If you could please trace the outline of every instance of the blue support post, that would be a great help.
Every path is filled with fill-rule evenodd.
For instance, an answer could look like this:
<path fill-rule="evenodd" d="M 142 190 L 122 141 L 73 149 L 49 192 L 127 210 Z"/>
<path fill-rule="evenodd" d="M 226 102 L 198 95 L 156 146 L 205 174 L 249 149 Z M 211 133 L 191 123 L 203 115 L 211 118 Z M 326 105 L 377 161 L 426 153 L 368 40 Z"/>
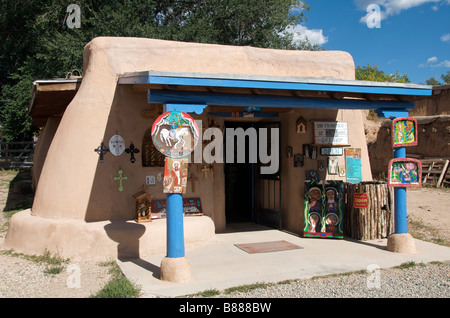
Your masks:
<path fill-rule="evenodd" d="M 394 190 L 394 195 L 395 217 L 395 234 L 404 234 L 408 233 L 407 228 L 407 204 L 406 191 L 406 187 L 395 187 Z M 405 147 L 394 148 L 394 158 L 406 158 L 406 151 Z"/>
<path fill-rule="evenodd" d="M 185 256 L 184 239 L 183 216 L 183 202 L 182 195 L 177 193 L 169 193 L 166 195 L 167 201 L 167 258 L 180 258 Z"/>

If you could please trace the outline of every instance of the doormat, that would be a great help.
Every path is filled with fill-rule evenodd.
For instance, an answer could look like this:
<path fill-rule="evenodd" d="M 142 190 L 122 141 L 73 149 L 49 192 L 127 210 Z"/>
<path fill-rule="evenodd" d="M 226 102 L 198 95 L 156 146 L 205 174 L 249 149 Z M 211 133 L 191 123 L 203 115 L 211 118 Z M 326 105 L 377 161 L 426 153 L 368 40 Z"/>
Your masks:
<path fill-rule="evenodd" d="M 283 240 L 280 241 L 263 242 L 257 243 L 235 244 L 235 246 L 246 252 L 251 254 L 256 253 L 274 252 L 281 251 L 296 249 L 302 249 L 304 248 Z"/>

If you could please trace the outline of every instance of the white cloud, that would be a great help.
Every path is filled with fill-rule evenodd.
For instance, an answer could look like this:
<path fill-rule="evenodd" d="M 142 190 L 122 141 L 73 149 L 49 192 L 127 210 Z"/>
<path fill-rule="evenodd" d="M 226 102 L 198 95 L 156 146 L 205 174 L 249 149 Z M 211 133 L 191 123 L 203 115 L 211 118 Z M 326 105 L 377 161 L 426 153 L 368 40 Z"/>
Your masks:
<path fill-rule="evenodd" d="M 418 65 L 420 66 L 418 67 L 431 67 L 435 68 L 436 67 L 446 67 L 444 68 L 450 67 L 450 62 L 449 60 L 445 60 L 439 63 L 436 62 L 438 62 L 438 58 L 435 56 L 428 58 L 426 63 Z"/>
<path fill-rule="evenodd" d="M 289 33 L 293 34 L 293 41 L 296 42 L 302 42 L 306 40 L 307 39 L 310 43 L 314 45 L 315 44 L 322 45 L 328 42 L 328 37 L 324 36 L 323 34 L 323 30 L 319 29 L 309 29 L 305 26 L 299 25 L 294 26 L 296 27 L 289 27 L 285 30 Z"/>
<path fill-rule="evenodd" d="M 450 33 L 449 33 L 442 35 L 440 39 L 442 40 L 440 41 L 446 42 L 450 42 Z"/>
<path fill-rule="evenodd" d="M 438 9 L 437 4 L 450 4 L 450 0 L 353 0 L 359 10 L 366 11 L 367 7 L 371 4 L 376 4 L 380 6 L 381 10 L 381 20 L 384 20 L 391 16 L 399 14 L 404 10 L 407 10 L 414 7 L 420 6 L 427 3 L 432 3 L 436 4 L 431 8 L 436 11 Z M 360 19 L 360 23 L 366 23 L 366 20 L 370 13 L 368 13 Z"/>

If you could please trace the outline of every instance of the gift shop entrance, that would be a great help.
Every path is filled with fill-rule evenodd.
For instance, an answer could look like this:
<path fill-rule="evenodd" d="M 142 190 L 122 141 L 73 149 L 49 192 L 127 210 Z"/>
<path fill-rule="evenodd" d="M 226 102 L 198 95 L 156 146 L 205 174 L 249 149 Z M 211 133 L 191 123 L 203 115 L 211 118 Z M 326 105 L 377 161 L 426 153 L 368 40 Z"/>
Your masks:
<path fill-rule="evenodd" d="M 280 164 L 280 122 L 225 122 L 225 140 L 224 145 L 225 161 L 224 165 L 225 183 L 225 208 L 227 224 L 234 223 L 253 222 L 275 228 L 281 228 L 281 193 Z"/>

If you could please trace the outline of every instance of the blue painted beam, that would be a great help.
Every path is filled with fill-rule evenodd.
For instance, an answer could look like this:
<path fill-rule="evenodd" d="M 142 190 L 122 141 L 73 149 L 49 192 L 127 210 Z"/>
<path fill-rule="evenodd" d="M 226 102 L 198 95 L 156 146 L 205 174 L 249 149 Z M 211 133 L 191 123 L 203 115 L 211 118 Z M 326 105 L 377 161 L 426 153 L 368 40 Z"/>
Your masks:
<path fill-rule="evenodd" d="M 380 109 L 403 110 L 414 108 L 414 102 L 394 101 L 374 101 L 350 99 L 309 98 L 284 96 L 237 94 L 200 92 L 184 91 L 173 91 L 150 89 L 148 92 L 148 103 L 173 104 L 200 104 L 222 106 L 233 106 L 250 107 L 254 106 L 263 107 L 286 108 L 308 108 L 331 109 L 371 109 L 376 110 Z"/>
<path fill-rule="evenodd" d="M 395 219 L 394 223 L 395 233 L 400 234 L 404 234 L 408 233 L 407 226 L 407 200 L 406 187 L 394 187 L 394 197 Z M 394 158 L 406 158 L 406 151 L 405 147 L 399 147 L 394 149 Z"/>
<path fill-rule="evenodd" d="M 293 90 L 308 91 L 346 92 L 368 94 L 408 95 L 421 96 L 431 96 L 431 89 L 420 88 L 406 85 L 401 86 L 390 83 L 369 83 L 358 81 L 337 81 L 330 80 L 328 84 L 324 81 L 311 82 L 313 81 L 303 82 L 264 80 L 211 78 L 172 76 L 147 75 L 146 84 L 152 84 L 182 86 L 226 87 L 240 88 L 259 89 Z M 143 78 L 137 83 L 142 83 Z M 125 79 L 121 81 L 125 83 Z"/>

